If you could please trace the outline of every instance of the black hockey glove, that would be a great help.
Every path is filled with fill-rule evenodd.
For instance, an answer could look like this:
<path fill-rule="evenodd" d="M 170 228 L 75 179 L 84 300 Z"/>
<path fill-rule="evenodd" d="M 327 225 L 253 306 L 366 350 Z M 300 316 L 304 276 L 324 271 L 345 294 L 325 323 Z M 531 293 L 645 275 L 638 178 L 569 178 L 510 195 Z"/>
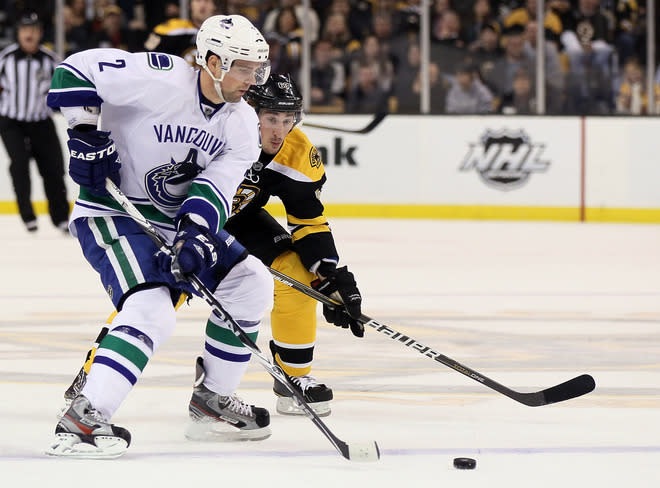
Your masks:
<path fill-rule="evenodd" d="M 362 298 L 353 275 L 345 266 L 337 269 L 331 268 L 319 269 L 319 274 L 325 278 L 321 280 L 316 280 L 311 284 L 314 288 L 329 297 L 344 304 L 344 307 L 323 306 L 323 313 L 325 318 L 328 322 L 344 328 L 350 328 L 352 333 L 357 337 L 364 337 L 364 325 L 357 320 L 361 315 L 361 306 Z"/>
<path fill-rule="evenodd" d="M 97 130 L 83 131 L 68 129 L 69 139 L 67 143 L 69 151 L 69 173 L 74 182 L 100 196 L 108 195 L 105 189 L 105 180 L 108 176 L 118 187 L 121 181 L 119 172 L 121 165 L 114 141 L 109 137 L 111 133 Z"/>

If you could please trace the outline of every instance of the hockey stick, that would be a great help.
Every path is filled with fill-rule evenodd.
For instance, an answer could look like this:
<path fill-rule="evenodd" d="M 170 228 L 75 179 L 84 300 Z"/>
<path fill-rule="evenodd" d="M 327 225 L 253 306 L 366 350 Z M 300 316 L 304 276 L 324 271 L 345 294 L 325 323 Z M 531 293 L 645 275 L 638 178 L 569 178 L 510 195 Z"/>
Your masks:
<path fill-rule="evenodd" d="M 387 112 L 378 112 L 374 117 L 367 126 L 361 129 L 348 129 L 337 127 L 328 126 L 309 122 L 304 122 L 303 125 L 309 127 L 320 129 L 329 130 L 345 133 L 360 134 L 366 134 L 372 131 L 375 127 L 379 125 L 382 120 L 387 116 Z"/>
<path fill-rule="evenodd" d="M 358 443 L 350 445 L 338 438 L 324 423 L 307 403 L 301 393 L 297 391 L 280 367 L 272 363 L 263 354 L 256 344 L 242 329 L 197 276 L 191 275 L 186 278 L 220 318 L 228 324 L 234 333 L 251 352 L 272 377 L 281 382 L 298 403 L 305 413 L 333 445 L 338 452 L 346 459 L 353 461 L 375 461 L 379 459 L 380 455 L 379 447 L 375 441 L 368 443 Z M 106 188 L 114 200 L 118 202 L 127 213 L 144 231 L 155 243 L 161 251 L 171 255 L 172 251 L 160 234 L 110 179 L 106 179 Z"/>
<path fill-rule="evenodd" d="M 539 391 L 526 393 L 513 390 L 462 364 L 420 343 L 414 339 L 395 330 L 390 327 L 362 314 L 358 321 L 402 344 L 415 350 L 421 354 L 434 360 L 518 402 L 531 407 L 547 405 L 560 402 L 581 396 L 590 392 L 595 389 L 595 382 L 592 376 L 584 374 L 552 387 Z M 274 269 L 268 268 L 276 280 L 309 296 L 326 305 L 342 307 L 342 305 L 316 290 Z"/>

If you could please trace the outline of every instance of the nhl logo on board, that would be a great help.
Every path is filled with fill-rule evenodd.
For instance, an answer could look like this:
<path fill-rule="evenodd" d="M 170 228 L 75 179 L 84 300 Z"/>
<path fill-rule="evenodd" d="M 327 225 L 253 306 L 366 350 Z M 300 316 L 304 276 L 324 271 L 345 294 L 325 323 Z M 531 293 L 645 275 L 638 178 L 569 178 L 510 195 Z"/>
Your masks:
<path fill-rule="evenodd" d="M 526 184 L 532 174 L 546 172 L 550 166 L 550 161 L 540 159 L 545 149 L 545 144 L 533 143 L 528 135 L 522 130 L 513 131 L 506 129 L 495 131 L 488 129 L 477 143 L 470 143 L 470 149 L 461 164 L 459 170 L 463 172 L 476 171 L 484 182 L 489 186 L 506 191 L 518 188 Z"/>

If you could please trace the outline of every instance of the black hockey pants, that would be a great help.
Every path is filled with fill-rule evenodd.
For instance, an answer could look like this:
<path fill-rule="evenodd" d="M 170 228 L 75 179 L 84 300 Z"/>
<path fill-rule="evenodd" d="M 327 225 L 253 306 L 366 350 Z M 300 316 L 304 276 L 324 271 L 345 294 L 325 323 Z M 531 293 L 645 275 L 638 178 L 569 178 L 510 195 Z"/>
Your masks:
<path fill-rule="evenodd" d="M 64 165 L 61 146 L 53 122 L 50 118 L 35 122 L 26 122 L 14 120 L 6 117 L 0 117 L 0 135 L 10 159 L 9 170 L 20 215 L 23 221 L 27 223 L 36 219 L 31 199 L 30 158 L 33 157 L 43 181 L 44 192 L 48 201 L 48 208 L 51 219 L 55 226 L 68 220 L 70 207 L 67 199 L 64 175 Z"/>

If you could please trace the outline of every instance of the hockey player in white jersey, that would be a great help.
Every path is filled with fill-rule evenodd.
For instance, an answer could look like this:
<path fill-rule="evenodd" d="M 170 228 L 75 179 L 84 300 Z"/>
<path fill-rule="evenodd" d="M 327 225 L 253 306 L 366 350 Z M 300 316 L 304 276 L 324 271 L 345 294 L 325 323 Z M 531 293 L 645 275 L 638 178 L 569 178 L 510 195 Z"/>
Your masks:
<path fill-rule="evenodd" d="M 161 53 L 131 53 L 110 49 L 94 49 L 71 55 L 55 71 L 47 104 L 62 111 L 69 124 L 70 175 L 81 188 L 70 221 L 70 231 L 77 237 L 87 261 L 99 273 L 103 285 L 118 312 L 98 348 L 85 385 L 56 426 L 55 440 L 47 452 L 55 456 L 107 458 L 121 456 L 131 443 L 128 431 L 109 422 L 160 344 L 170 336 L 175 325 L 174 302 L 182 291 L 195 293 L 190 284 L 175 277 L 193 273 L 201 279 L 254 341 L 264 312 L 272 305 L 273 281 L 266 268 L 222 228 L 231 212 L 232 198 L 247 171 L 260 153 L 257 115 L 242 97 L 251 85 L 264 83 L 269 75 L 268 46 L 260 32 L 243 16 L 212 16 L 202 24 L 197 39 L 199 71 L 194 71 L 183 59 Z M 223 321 L 212 314 L 207 323 L 203 358 L 197 358 L 198 374 L 189 408 L 192 426 L 187 433 L 188 437 L 219 440 L 264 439 L 270 435 L 268 410 L 244 403 L 235 393 L 251 355 Z M 174 259 L 164 254 L 105 191 L 105 177 L 112 179 L 148 220 L 164 234 L 175 251 Z"/>

